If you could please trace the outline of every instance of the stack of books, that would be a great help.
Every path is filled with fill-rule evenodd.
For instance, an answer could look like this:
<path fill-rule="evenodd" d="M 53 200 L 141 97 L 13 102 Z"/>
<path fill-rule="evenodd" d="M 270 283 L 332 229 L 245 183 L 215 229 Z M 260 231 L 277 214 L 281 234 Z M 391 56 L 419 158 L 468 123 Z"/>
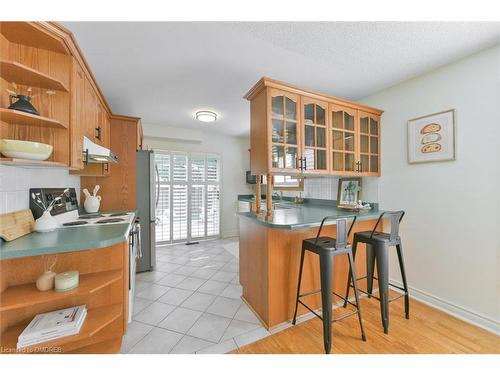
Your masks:
<path fill-rule="evenodd" d="M 73 307 L 36 315 L 18 338 L 17 347 L 18 349 L 38 344 L 67 336 L 78 334 L 85 320 L 87 313 L 86 305 L 82 305 Z"/>

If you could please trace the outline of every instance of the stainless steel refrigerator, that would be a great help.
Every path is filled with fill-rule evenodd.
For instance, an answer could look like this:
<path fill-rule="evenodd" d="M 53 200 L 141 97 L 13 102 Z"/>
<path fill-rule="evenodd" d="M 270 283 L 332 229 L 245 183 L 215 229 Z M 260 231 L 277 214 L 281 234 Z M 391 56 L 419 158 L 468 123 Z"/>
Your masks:
<path fill-rule="evenodd" d="M 156 183 L 157 171 L 155 165 L 154 152 L 150 150 L 139 150 L 136 156 L 137 165 L 136 184 L 136 191 L 138 214 L 140 222 L 141 244 L 141 254 L 139 254 L 137 265 L 137 272 L 141 272 L 153 270 L 156 265 L 155 234 L 156 212 L 157 195 L 156 192 Z"/>

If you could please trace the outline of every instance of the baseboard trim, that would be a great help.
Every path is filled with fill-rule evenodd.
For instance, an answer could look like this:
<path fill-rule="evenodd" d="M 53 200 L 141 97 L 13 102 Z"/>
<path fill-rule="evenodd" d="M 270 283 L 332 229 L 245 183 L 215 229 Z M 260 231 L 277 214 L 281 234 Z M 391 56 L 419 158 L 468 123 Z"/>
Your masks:
<path fill-rule="evenodd" d="M 466 322 L 500 336 L 500 321 L 496 321 L 479 313 L 470 310 L 446 300 L 414 287 L 409 286 L 410 298 L 412 298 L 437 309 Z M 401 287 L 402 287 L 402 283 L 399 281 L 391 279 L 390 282 Z"/>

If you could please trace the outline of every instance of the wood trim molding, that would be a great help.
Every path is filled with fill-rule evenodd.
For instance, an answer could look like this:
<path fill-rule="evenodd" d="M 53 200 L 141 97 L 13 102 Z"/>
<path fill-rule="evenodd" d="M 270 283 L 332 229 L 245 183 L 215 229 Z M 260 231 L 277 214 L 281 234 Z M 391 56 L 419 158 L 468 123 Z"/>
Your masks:
<path fill-rule="evenodd" d="M 310 90 L 300 88 L 296 86 L 286 83 L 268 78 L 269 77 L 263 77 L 244 95 L 244 99 L 251 100 L 261 91 L 266 87 L 270 87 L 281 90 L 300 95 L 308 96 L 309 98 L 327 102 L 364 111 L 370 113 L 377 115 L 382 115 L 383 110 L 367 106 L 359 103 L 329 95 Z"/>

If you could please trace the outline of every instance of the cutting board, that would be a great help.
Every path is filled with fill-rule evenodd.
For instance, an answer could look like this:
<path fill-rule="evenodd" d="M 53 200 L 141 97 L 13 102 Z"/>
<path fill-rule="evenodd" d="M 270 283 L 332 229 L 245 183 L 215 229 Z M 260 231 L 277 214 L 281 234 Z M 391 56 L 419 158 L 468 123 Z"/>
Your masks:
<path fill-rule="evenodd" d="M 0 215 L 0 237 L 7 241 L 11 241 L 32 232 L 34 225 L 34 219 L 31 210 L 27 209 L 13 212 Z"/>

